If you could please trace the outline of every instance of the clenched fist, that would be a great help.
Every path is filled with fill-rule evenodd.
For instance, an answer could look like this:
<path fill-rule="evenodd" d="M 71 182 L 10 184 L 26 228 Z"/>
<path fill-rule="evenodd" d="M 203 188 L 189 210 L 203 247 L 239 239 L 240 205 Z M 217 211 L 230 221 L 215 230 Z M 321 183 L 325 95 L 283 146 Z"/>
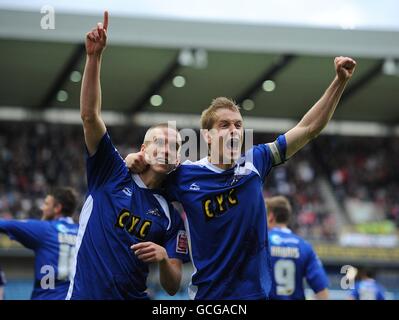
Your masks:
<path fill-rule="evenodd" d="M 348 57 L 344 57 L 340 56 L 335 58 L 334 62 L 337 75 L 340 80 L 349 80 L 352 76 L 356 66 L 356 61 Z"/>
<path fill-rule="evenodd" d="M 98 24 L 97 22 L 97 27 L 92 29 L 92 31 L 91 31 L 86 34 L 86 38 L 85 42 L 86 50 L 87 55 L 95 55 L 100 56 L 103 50 L 105 49 L 106 45 L 107 34 L 108 22 L 108 13 L 106 10 L 104 13 L 104 18 L 103 23 L 99 22 Z"/>
<path fill-rule="evenodd" d="M 136 256 L 142 261 L 146 263 L 160 262 L 164 261 L 168 259 L 168 255 L 164 247 L 158 245 L 152 242 L 142 242 L 131 246 L 131 250 L 133 250 Z"/>
<path fill-rule="evenodd" d="M 135 173 L 142 173 L 147 168 L 148 164 L 146 161 L 145 153 L 142 151 L 136 153 L 132 153 L 127 156 L 125 160 L 126 164 L 130 171 L 134 172 Z"/>

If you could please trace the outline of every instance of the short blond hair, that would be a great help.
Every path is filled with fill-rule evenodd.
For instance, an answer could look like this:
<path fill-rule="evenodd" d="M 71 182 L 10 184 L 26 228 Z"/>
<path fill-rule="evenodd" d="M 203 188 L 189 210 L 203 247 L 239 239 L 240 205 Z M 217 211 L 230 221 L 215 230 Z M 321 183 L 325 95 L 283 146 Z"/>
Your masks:
<path fill-rule="evenodd" d="M 268 212 L 273 212 L 273 214 L 275 218 L 277 223 L 286 223 L 288 224 L 290 220 L 292 212 L 292 208 L 290 203 L 288 199 L 284 196 L 276 196 L 265 199 L 265 203 Z"/>
<path fill-rule="evenodd" d="M 201 117 L 201 128 L 209 130 L 213 128 L 213 126 L 216 120 L 216 114 L 217 110 L 222 109 L 228 109 L 235 112 L 239 112 L 240 114 L 240 109 L 238 105 L 231 99 L 224 97 L 220 97 L 213 99 L 213 100 L 210 106 L 202 112 Z"/>
<path fill-rule="evenodd" d="M 176 137 L 177 142 L 179 145 L 180 147 L 182 140 L 180 134 L 177 128 L 171 126 L 170 127 L 168 123 L 159 123 L 161 124 L 157 124 L 150 127 L 146 132 L 143 143 L 144 145 L 148 145 L 152 141 L 151 137 L 153 130 L 157 129 L 161 129 L 165 128 L 168 129 L 168 128 L 172 129 L 176 131 Z"/>

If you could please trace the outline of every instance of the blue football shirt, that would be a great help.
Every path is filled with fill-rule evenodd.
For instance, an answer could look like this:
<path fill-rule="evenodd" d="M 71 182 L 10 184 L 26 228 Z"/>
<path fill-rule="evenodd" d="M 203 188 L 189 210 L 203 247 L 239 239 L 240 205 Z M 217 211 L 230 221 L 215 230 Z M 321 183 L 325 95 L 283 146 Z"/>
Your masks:
<path fill-rule="evenodd" d="M 286 137 L 282 135 L 273 143 L 254 146 L 239 159 L 234 167 L 227 170 L 223 170 L 213 165 L 205 158 L 195 162 L 187 161 L 180 166 L 170 175 L 166 185 L 170 198 L 181 203 L 187 216 L 186 227 L 189 243 L 192 262 L 195 269 L 189 289 L 189 295 L 191 299 L 268 299 L 272 281 L 271 272 L 271 265 L 268 242 L 266 212 L 263 197 L 263 184 L 267 175 L 272 167 L 285 161 L 286 147 Z"/>
<path fill-rule="evenodd" d="M 274 283 L 271 298 L 279 300 L 305 300 L 304 283 L 305 279 L 314 292 L 317 293 L 328 287 L 328 280 L 320 261 L 310 244 L 287 228 L 273 228 L 269 233 L 269 239 L 271 250 Z"/>
<path fill-rule="evenodd" d="M 179 214 L 165 199 L 160 190 L 148 189 L 138 175 L 131 175 L 124 161 L 112 143 L 109 134 L 105 133 L 95 154 L 87 158 L 88 194 L 80 216 L 80 225 L 77 243 L 77 253 L 74 270 L 74 276 L 66 299 L 110 299 L 114 300 L 143 299 L 149 299 L 146 292 L 146 282 L 149 270 L 148 265 L 138 259 L 130 248 L 134 244 L 146 241 L 150 241 L 165 247 L 169 257 L 179 259 L 185 262 L 189 260 L 188 249 L 183 243 L 186 236 L 183 223 Z"/>
<path fill-rule="evenodd" d="M 33 220 L 0 220 L 0 232 L 6 233 L 10 238 L 19 242 L 26 247 L 33 250 L 35 254 L 35 275 L 34 288 L 30 299 L 38 300 L 64 300 L 69 287 L 72 269 L 72 264 L 75 253 L 75 246 L 78 229 L 78 225 L 73 222 L 72 218 L 68 217 L 64 217 L 51 221 Z"/>
<path fill-rule="evenodd" d="M 368 279 L 364 280 L 360 280 L 355 283 L 355 288 L 351 291 L 350 295 L 353 299 L 358 300 L 385 300 L 385 297 L 384 288 L 380 285 L 373 279 Z"/>

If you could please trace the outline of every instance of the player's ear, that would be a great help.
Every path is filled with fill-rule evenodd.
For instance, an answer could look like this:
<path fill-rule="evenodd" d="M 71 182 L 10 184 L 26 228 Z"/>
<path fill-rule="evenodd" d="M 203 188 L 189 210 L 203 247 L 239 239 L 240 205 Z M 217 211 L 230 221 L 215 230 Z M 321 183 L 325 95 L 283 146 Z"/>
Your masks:
<path fill-rule="evenodd" d="M 63 207 L 61 203 L 57 202 L 56 202 L 54 206 L 54 210 L 56 214 L 57 215 L 61 214 Z"/>
<path fill-rule="evenodd" d="M 146 148 L 146 145 L 144 144 L 142 144 L 140 150 L 140 152 L 144 152 Z"/>
<path fill-rule="evenodd" d="M 212 139 L 210 131 L 207 129 L 201 129 L 200 131 L 203 138 L 209 146 L 211 143 L 211 141 Z"/>
<path fill-rule="evenodd" d="M 275 223 L 275 219 L 274 215 L 272 211 L 269 211 L 268 214 L 268 224 L 270 225 Z"/>

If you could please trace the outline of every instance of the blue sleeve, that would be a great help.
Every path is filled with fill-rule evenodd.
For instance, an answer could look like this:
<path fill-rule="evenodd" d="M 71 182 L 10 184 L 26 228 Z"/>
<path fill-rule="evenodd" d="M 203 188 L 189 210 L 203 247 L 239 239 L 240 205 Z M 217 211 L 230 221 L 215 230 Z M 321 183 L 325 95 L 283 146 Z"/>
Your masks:
<path fill-rule="evenodd" d="M 87 168 L 87 173 L 88 187 L 89 191 L 102 186 L 107 183 L 117 182 L 122 177 L 126 176 L 128 170 L 124 161 L 114 146 L 107 131 L 99 143 L 97 150 L 93 156 L 87 156 L 86 164 Z"/>
<path fill-rule="evenodd" d="M 321 262 L 314 251 L 312 247 L 307 243 L 308 249 L 308 255 L 306 263 L 306 270 L 305 268 L 306 275 L 306 279 L 309 285 L 315 293 L 317 293 L 327 288 L 328 288 L 328 280 Z"/>
<path fill-rule="evenodd" d="M 249 162 L 251 162 L 251 157 L 254 166 L 259 173 L 260 177 L 264 180 L 270 171 L 272 167 L 284 163 L 286 159 L 286 146 L 287 148 L 286 140 L 284 135 L 280 135 L 273 143 L 256 145 L 246 153 L 246 159 L 249 159 Z"/>
<path fill-rule="evenodd" d="M 350 291 L 349 296 L 354 299 L 357 300 L 359 300 L 359 295 L 358 286 L 359 285 L 355 284 L 355 288 Z"/>
<path fill-rule="evenodd" d="M 13 220 L 6 220 L 0 219 L 0 232 L 5 233 L 12 239 L 18 241 L 24 246 L 30 249 L 34 250 L 40 246 L 43 242 L 46 234 L 48 223 L 44 221 L 36 220 L 23 220 L 19 221 Z"/>
<path fill-rule="evenodd" d="M 171 214 L 171 224 L 170 228 L 167 232 L 164 246 L 168 254 L 169 258 L 179 259 L 184 263 L 189 262 L 190 260 L 187 235 L 185 230 L 183 221 L 178 212 L 170 205 L 169 206 Z"/>

